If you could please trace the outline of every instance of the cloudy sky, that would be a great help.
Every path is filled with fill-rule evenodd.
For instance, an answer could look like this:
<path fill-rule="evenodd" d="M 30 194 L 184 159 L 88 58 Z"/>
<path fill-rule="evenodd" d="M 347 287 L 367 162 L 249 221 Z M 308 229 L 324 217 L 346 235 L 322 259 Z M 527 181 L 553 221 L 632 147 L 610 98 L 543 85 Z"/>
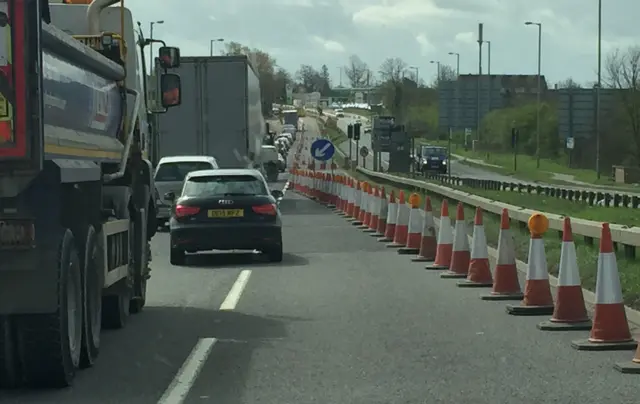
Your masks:
<path fill-rule="evenodd" d="M 154 36 L 181 47 L 183 55 L 208 55 L 210 39 L 222 38 L 265 50 L 275 57 L 279 65 L 293 72 L 303 63 L 319 67 L 324 63 L 330 67 L 335 85 L 339 84 L 340 66 L 345 66 L 350 54 L 356 54 L 375 71 L 386 57 L 398 57 L 419 68 L 421 78 L 429 78 L 435 74 L 435 65 L 429 62 L 435 60 L 455 66 L 455 57 L 448 52 L 459 52 L 461 56 L 461 73 L 478 73 L 477 23 L 484 22 L 484 39 L 491 42 L 491 72 L 495 74 L 535 74 L 537 67 L 537 27 L 523 25 L 526 20 L 542 23 L 542 71 L 552 83 L 571 77 L 582 83 L 594 82 L 597 63 L 597 0 L 402 0 L 127 0 L 126 4 L 148 32 L 150 21 L 165 20 L 164 24 L 156 26 Z M 640 43 L 640 36 L 637 31 L 640 2 L 636 0 L 606 0 L 603 12 L 603 52 Z M 482 63 L 486 70 L 486 44 Z M 223 48 L 218 43 L 218 52 Z"/>

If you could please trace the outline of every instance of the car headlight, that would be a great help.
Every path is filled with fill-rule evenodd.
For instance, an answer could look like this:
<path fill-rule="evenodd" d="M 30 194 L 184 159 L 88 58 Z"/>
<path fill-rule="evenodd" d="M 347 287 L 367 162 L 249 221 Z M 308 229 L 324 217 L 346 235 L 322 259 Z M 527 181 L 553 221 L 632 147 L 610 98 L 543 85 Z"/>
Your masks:
<path fill-rule="evenodd" d="M 445 160 L 441 163 L 444 165 L 448 164 L 447 163 L 447 161 Z"/>

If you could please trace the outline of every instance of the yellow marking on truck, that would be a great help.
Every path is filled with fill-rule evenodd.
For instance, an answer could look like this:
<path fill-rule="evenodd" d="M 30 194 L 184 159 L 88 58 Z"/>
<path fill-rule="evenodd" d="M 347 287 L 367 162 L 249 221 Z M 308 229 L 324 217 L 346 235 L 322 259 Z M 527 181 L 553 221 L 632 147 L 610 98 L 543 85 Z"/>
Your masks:
<path fill-rule="evenodd" d="M 81 157 L 91 157 L 95 158 L 116 159 L 120 159 L 122 155 L 121 152 L 108 151 L 95 149 L 89 149 L 78 147 L 61 146 L 57 145 L 47 144 L 45 147 L 45 153 L 49 153 L 59 155 L 65 155 Z"/>

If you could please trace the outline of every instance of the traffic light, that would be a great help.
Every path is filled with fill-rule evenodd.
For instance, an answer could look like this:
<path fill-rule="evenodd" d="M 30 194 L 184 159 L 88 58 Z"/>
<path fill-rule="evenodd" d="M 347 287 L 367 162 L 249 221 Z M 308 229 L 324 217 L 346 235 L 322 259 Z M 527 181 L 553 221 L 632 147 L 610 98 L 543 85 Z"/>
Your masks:
<path fill-rule="evenodd" d="M 354 126 L 353 124 L 349 124 L 347 127 L 347 133 L 348 139 L 352 139 L 354 135 Z"/>
<path fill-rule="evenodd" d="M 361 137 L 361 125 L 360 123 L 356 123 L 354 126 L 353 139 L 357 141 L 359 141 Z"/>

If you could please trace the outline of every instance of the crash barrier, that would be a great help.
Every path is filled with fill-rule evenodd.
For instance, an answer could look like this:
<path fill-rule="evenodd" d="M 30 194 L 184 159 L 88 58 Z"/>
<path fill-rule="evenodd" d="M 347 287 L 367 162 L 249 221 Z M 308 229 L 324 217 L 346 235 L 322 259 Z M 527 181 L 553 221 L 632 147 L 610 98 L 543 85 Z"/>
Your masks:
<path fill-rule="evenodd" d="M 413 174 L 416 179 L 421 177 L 448 185 L 461 186 L 471 188 L 495 191 L 516 192 L 526 194 L 540 195 L 585 204 L 592 206 L 604 206 L 622 208 L 633 208 L 635 209 L 640 207 L 640 195 L 589 190 L 580 189 L 577 187 L 558 187 L 526 183 L 489 180 L 454 176 L 432 173 L 425 173 L 424 175 L 418 174 Z"/>
<path fill-rule="evenodd" d="M 378 182 L 387 183 L 400 188 L 406 188 L 423 192 L 427 191 L 448 199 L 460 202 L 473 207 L 479 206 L 486 212 L 499 216 L 503 208 L 508 210 L 512 220 L 519 222 L 521 227 L 525 227 L 528 220 L 534 210 L 524 208 L 492 200 L 466 192 L 454 189 L 441 185 L 429 183 L 421 180 L 406 178 L 390 174 L 376 172 L 358 167 L 357 171 Z M 612 241 L 617 245 L 623 246 L 624 254 L 629 258 L 635 258 L 637 248 L 640 244 L 640 227 L 629 227 L 619 224 L 611 224 Z M 582 219 L 573 219 L 573 233 L 583 237 L 586 244 L 593 244 L 595 240 L 600 239 L 600 223 Z M 561 237 L 564 217 L 557 214 L 545 213 L 549 220 L 549 229 L 557 231 Z"/>
<path fill-rule="evenodd" d="M 580 330 L 589 331 L 589 338 L 572 340 L 571 346 L 579 351 L 635 350 L 635 355 L 627 363 L 616 363 L 613 367 L 620 372 L 640 374 L 640 347 L 631 334 L 623 299 L 615 253 L 612 226 L 607 223 L 597 224 L 600 239 L 593 316 L 589 318 L 581 285 L 574 240 L 575 224 L 568 216 L 561 219 L 561 251 L 558 280 L 553 298 L 543 236 L 551 228 L 552 220 L 543 213 L 529 211 L 526 223 L 530 234 L 528 260 L 524 288 L 519 283 L 516 246 L 510 227 L 512 218 L 510 208 L 500 207 L 501 223 L 495 265 L 491 268 L 483 222 L 484 208 L 478 205 L 475 213 L 472 236 L 469 237 L 462 201 L 458 201 L 454 223 L 449 217 L 448 199 L 443 200 L 437 234 L 429 195 L 422 199 L 419 193 L 405 194 L 404 190 L 399 191 L 397 199 L 393 190 L 387 196 L 383 186 L 362 182 L 343 174 L 333 174 L 303 170 L 291 170 L 290 189 L 318 201 L 377 239 L 401 254 L 411 254 L 414 262 L 431 261 L 424 269 L 442 271 L 440 279 L 458 279 L 456 286 L 462 288 L 488 288 L 490 292 L 480 296 L 481 300 L 518 301 L 505 306 L 506 314 L 514 316 L 547 316 L 548 320 L 540 322 L 536 327 L 542 331 L 561 331 Z M 381 229 L 376 219 L 386 216 L 386 229 Z"/>

